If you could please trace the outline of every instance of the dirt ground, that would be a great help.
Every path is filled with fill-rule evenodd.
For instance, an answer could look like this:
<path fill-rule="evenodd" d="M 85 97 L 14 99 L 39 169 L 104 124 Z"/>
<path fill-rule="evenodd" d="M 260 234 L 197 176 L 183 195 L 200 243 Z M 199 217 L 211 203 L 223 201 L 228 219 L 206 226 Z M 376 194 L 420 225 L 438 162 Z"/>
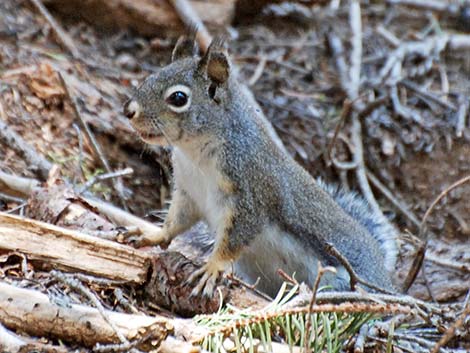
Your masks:
<path fill-rule="evenodd" d="M 132 167 L 133 176 L 123 178 L 125 203 L 131 212 L 155 222 L 159 222 L 171 189 L 171 167 L 168 149 L 147 147 L 139 141 L 122 112 L 122 106 L 133 88 L 147 75 L 168 62 L 177 36 L 163 32 L 145 36 L 125 28 L 106 28 L 51 11 L 71 36 L 84 60 L 75 60 L 65 51 L 46 20 L 26 1 L 7 0 L 0 3 L 0 118 L 47 159 L 59 166 L 62 177 L 78 185 L 103 172 L 103 168 L 84 133 L 58 74 L 64 77 L 83 116 L 90 126 L 113 170 Z M 425 212 L 437 196 L 456 181 L 470 175 L 470 49 L 420 50 L 402 58 L 402 75 L 395 87 L 400 104 L 393 101 L 391 84 L 375 82 L 394 50 L 403 42 L 418 42 L 444 32 L 470 35 L 470 20 L 467 15 L 387 5 L 380 1 L 372 1 L 362 7 L 363 44 L 361 94 L 371 101 L 382 99 L 381 104 L 361 120 L 365 163 L 368 173 L 380 181 L 382 188 L 371 182 L 372 190 L 383 211 L 401 233 L 410 235 L 401 237 L 401 258 L 397 267 L 396 280 L 399 285 L 405 278 L 416 249 L 409 239 L 417 236 Z M 327 151 L 337 126 L 341 124 L 334 148 L 335 160 L 346 162 L 352 159 L 350 117 L 341 118 L 346 97 L 331 43 L 331 33 L 340 39 L 347 52 L 351 47 L 347 5 L 334 10 L 327 6 L 307 7 L 301 4 L 267 6 L 256 15 L 247 15 L 239 9 L 233 26 L 212 30 L 228 35 L 230 51 L 241 80 L 247 83 L 288 150 L 312 175 L 354 190 L 359 190 L 355 172 L 341 167 L 341 163 L 331 163 Z M 470 182 L 449 191 L 433 209 L 427 221 L 428 257 L 409 293 L 417 298 L 449 303 L 463 300 L 470 290 Z M 22 176 L 38 178 L 27 162 L 5 143 L 0 141 L 0 170 Z M 91 191 L 102 198 L 122 206 L 122 201 L 109 181 L 95 183 Z M 22 203 L 0 196 L 0 211 L 12 210 Z M 384 189 L 408 209 L 401 212 L 384 193 Z M 466 109 L 462 125 L 461 109 Z"/>

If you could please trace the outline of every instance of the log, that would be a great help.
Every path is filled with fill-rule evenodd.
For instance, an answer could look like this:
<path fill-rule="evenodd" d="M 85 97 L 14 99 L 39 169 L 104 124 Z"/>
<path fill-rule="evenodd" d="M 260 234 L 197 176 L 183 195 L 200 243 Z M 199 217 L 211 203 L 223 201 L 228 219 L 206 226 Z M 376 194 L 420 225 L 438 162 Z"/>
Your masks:
<path fill-rule="evenodd" d="M 26 344 L 25 342 L 18 337 L 12 333 L 6 330 L 3 325 L 0 325 L 0 351 L 13 352 L 19 352 L 21 348 L 25 346 Z"/>
<path fill-rule="evenodd" d="M 77 271 L 110 279 L 135 283 L 142 283 L 146 280 L 150 265 L 150 255 L 142 251 L 137 250 L 131 247 L 95 237 L 80 232 L 62 228 L 45 223 L 0 212 L 0 249 L 18 251 L 27 255 L 28 259 L 39 260 L 52 263 L 60 269 Z"/>
<path fill-rule="evenodd" d="M 0 323 L 0 352 L 17 353 L 35 352 L 42 353 L 66 353 L 69 351 L 63 347 L 50 345 L 35 341 L 33 339 L 21 337 L 8 330 L 2 325 Z"/>
<path fill-rule="evenodd" d="M 219 308 L 221 299 L 237 307 L 251 307 L 259 310 L 269 303 L 249 289 L 238 286 L 230 287 L 221 282 L 217 293 L 209 298 L 201 296 L 191 297 L 192 286 L 185 281 L 201 266 L 193 261 L 204 258 L 205 253 L 195 246 L 193 240 L 199 236 L 202 229 L 193 229 L 180 236 L 171 246 L 172 251 L 165 251 L 152 254 L 107 240 L 98 238 L 69 228 L 63 228 L 35 220 L 14 216 L 0 212 L 0 250 L 15 251 L 25 254 L 29 260 L 40 261 L 48 267 L 53 267 L 72 272 L 80 272 L 115 280 L 121 280 L 131 284 L 143 285 L 146 296 L 153 303 L 170 309 L 184 316 L 215 312 Z M 124 226 L 137 226 L 142 234 L 149 234 L 159 230 L 160 228 L 111 205 L 98 200 L 82 199 L 66 186 L 61 184 L 42 187 L 28 179 L 9 175 L 0 172 L 0 179 L 8 188 L 29 196 L 30 214 L 50 222 L 57 222 L 61 225 L 68 227 L 80 226 L 81 230 L 94 231 L 84 227 L 84 223 L 75 223 L 76 219 L 84 220 L 83 214 L 91 213 L 85 219 L 91 219 L 90 223 L 105 226 L 104 222 L 95 222 L 99 217 L 87 204 L 95 207 L 115 223 Z"/>
<path fill-rule="evenodd" d="M 204 313 L 211 313 L 217 311 L 222 301 L 228 300 L 233 306 L 260 308 L 267 305 L 267 301 L 248 290 L 240 287 L 230 288 L 220 281 L 219 289 L 213 297 L 196 296 L 190 296 L 193 286 L 185 282 L 200 266 L 179 253 L 170 251 L 152 254 L 131 247 L 95 237 L 76 231 L 62 228 L 38 221 L 11 215 L 0 212 L 0 249 L 24 253 L 29 260 L 38 260 L 49 266 L 72 272 L 80 272 L 136 285 L 144 285 L 145 292 L 148 300 L 158 305 L 168 308 L 181 315 L 188 316 Z"/>
<path fill-rule="evenodd" d="M 170 309 L 175 312 L 184 317 L 191 317 L 197 314 L 207 314 L 216 312 L 221 305 L 221 301 L 239 308 L 245 308 L 249 307 L 253 310 L 258 310 L 268 305 L 268 301 L 247 288 L 239 286 L 229 286 L 227 282 L 220 277 L 216 291 L 212 297 L 198 296 L 190 296 L 194 286 L 185 282 L 200 266 L 187 258 L 178 252 L 170 251 L 165 251 L 155 256 L 152 261 L 152 270 L 148 281 L 145 285 L 145 292 L 149 300 L 158 305 Z"/>
<path fill-rule="evenodd" d="M 33 207 L 38 208 L 48 207 L 46 204 L 51 202 L 47 194 L 49 188 L 46 187 L 42 188 L 37 180 L 5 173 L 0 170 L 0 190 L 13 196 L 24 197 L 28 197 L 30 204 L 34 203 Z M 159 231 L 160 227 L 116 207 L 104 201 L 89 197 L 73 196 L 78 199 L 82 199 L 81 203 L 85 203 L 96 209 L 100 214 L 105 216 L 117 225 L 125 227 L 138 227 L 140 234 L 147 236 Z M 35 200 L 40 194 L 43 204 L 38 204 L 39 200 Z M 84 204 L 80 213 L 87 209 Z M 38 215 L 33 212 L 32 215 L 33 218 Z M 69 193 L 74 193 L 71 187 Z M 40 219 L 47 222 L 49 219 Z"/>
<path fill-rule="evenodd" d="M 98 343 L 104 344 L 109 343 L 121 343 L 116 333 L 106 321 L 98 310 L 87 306 L 74 304 L 67 306 L 60 306 L 52 303 L 46 295 L 34 290 L 20 288 L 0 282 L 0 322 L 9 329 L 25 332 L 32 336 L 47 337 L 54 337 L 91 347 Z M 168 319 L 160 317 L 151 317 L 143 315 L 126 314 L 105 310 L 105 314 L 123 336 L 129 340 L 138 339 L 152 331 L 152 340 L 154 344 L 159 344 L 167 335 L 173 331 L 173 327 Z"/>
<path fill-rule="evenodd" d="M 179 18 L 169 3 L 164 0 L 45 0 L 44 3 L 51 9 L 63 15 L 78 18 L 104 30 L 111 30 L 128 28 L 134 30 L 143 35 L 151 36 L 162 35 L 178 35 L 185 32 L 184 27 Z M 218 27 L 231 24 L 234 13 L 236 0 L 191 0 L 192 5 L 203 21 L 210 27 Z"/>
<path fill-rule="evenodd" d="M 47 295 L 35 290 L 20 288 L 0 282 L 0 330 L 2 324 L 9 329 L 24 332 L 32 336 L 41 337 L 51 337 L 90 347 L 100 344 L 120 344 L 119 338 L 97 309 L 81 305 L 60 306 L 52 302 Z M 119 313 L 105 310 L 105 314 L 117 329 L 127 340 L 131 341 L 146 337 L 139 348 L 146 350 L 158 348 L 161 353 L 173 352 L 192 353 L 201 351 L 189 343 L 201 341 L 208 333 L 206 329 L 195 324 L 192 319 L 169 318 L 158 316 L 151 316 Z M 275 344 L 274 352 L 289 352 L 284 345 Z M 23 345 L 20 340 L 8 342 L 10 347 Z"/>

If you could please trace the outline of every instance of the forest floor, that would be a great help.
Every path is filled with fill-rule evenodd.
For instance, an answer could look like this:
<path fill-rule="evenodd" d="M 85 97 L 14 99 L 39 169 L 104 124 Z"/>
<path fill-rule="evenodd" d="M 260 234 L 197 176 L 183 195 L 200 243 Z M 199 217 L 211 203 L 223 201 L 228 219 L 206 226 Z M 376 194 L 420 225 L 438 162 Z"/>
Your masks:
<path fill-rule="evenodd" d="M 470 282 L 470 182 L 448 190 L 452 184 L 470 176 L 470 4 L 458 10 L 449 6 L 437 11 L 424 7 L 410 7 L 372 2 L 362 6 L 362 57 L 356 95 L 350 91 L 353 79 L 343 68 L 353 64 L 350 58 L 355 38 L 350 26 L 350 9 L 348 4 L 309 7 L 294 3 L 267 6 L 254 17 L 239 12 L 233 25 L 214 29 L 213 33 L 227 34 L 231 54 L 240 78 L 251 90 L 288 150 L 312 175 L 361 193 L 364 186 L 357 182 L 358 166 L 347 166 L 356 155 L 352 132 L 352 114 L 348 114 L 348 99 L 362 101 L 364 114 L 359 114 L 365 169 L 374 198 L 384 213 L 400 232 L 400 257 L 395 276 L 396 285 L 402 285 L 419 246 L 426 239 L 426 255 L 422 268 L 407 294 L 430 303 L 468 307 Z M 81 58 L 73 58 L 46 20 L 28 1 L 6 1 L 0 2 L 0 121 L 15 132 L 41 156 L 58 167 L 56 178 L 70 182 L 77 188 L 106 171 L 74 109 L 75 105 L 92 131 L 113 172 L 132 168 L 133 173 L 119 178 L 123 184 L 97 180 L 87 191 L 152 222 L 161 222 L 171 189 L 171 167 L 168 149 L 143 146 L 121 111 L 134 86 L 160 66 L 168 63 L 177 36 L 163 32 L 142 36 L 125 28 L 105 28 L 52 12 L 59 23 L 65 28 Z M 23 257 L 0 249 L 0 281 L 19 283 L 26 278 L 35 283 L 21 286 L 43 291 L 55 285 L 64 293 L 64 286 L 50 280 L 46 270 L 30 268 L 33 278 L 24 272 Z M 2 137 L 0 141 L 0 172 L 46 181 L 43 170 L 32 168 L 30 161 Z M 31 215 L 26 198 L 3 191 L 0 182 L 0 211 Z M 470 323 L 468 317 L 449 347 L 470 349 Z M 443 191 L 443 196 L 422 222 L 427 210 Z"/>

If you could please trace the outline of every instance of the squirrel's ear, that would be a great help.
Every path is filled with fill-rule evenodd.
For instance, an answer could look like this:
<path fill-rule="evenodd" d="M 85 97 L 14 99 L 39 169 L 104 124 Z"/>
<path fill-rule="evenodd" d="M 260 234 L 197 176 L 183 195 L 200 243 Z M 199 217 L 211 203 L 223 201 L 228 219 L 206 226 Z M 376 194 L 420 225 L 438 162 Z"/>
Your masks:
<path fill-rule="evenodd" d="M 208 78 L 216 84 L 221 84 L 225 83 L 228 79 L 230 74 L 230 62 L 228 56 L 227 51 L 224 46 L 224 40 L 221 38 L 217 38 L 212 42 L 203 58 L 199 61 L 198 69 L 206 73 Z"/>
<path fill-rule="evenodd" d="M 207 75 L 213 82 L 217 84 L 221 84 L 227 81 L 229 77 L 230 73 L 230 64 L 226 53 L 222 52 L 215 52 L 210 55 L 209 60 L 207 66 Z"/>
<path fill-rule="evenodd" d="M 183 58 L 188 57 L 196 56 L 198 53 L 198 46 L 196 42 L 194 37 L 192 35 L 189 37 L 181 36 L 178 40 L 172 52 L 171 60 L 172 62 Z"/>

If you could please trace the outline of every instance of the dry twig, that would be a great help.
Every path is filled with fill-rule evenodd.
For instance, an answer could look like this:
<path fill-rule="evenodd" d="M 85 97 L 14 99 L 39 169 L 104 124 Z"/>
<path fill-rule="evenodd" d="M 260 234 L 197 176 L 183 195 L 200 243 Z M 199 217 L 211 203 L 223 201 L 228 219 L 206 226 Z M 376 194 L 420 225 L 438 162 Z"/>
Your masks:
<path fill-rule="evenodd" d="M 122 343 L 130 343 L 127 339 L 119 330 L 106 312 L 102 304 L 98 298 L 87 288 L 77 279 L 72 276 L 74 275 L 66 275 L 56 270 L 49 272 L 53 277 L 59 280 L 63 283 L 75 290 L 86 296 L 93 304 L 106 322 L 107 322 L 121 342 Z"/>
<path fill-rule="evenodd" d="M 407 79 L 401 80 L 398 84 L 403 86 L 415 92 L 419 95 L 442 106 L 443 108 L 448 109 L 453 111 L 457 111 L 457 107 L 432 93 L 428 91 L 422 90 L 419 86 Z"/>
<path fill-rule="evenodd" d="M 465 264 L 443 259 L 439 257 L 430 254 L 426 254 L 425 256 L 425 260 L 440 266 L 448 268 L 454 270 L 463 272 L 470 273 L 470 265 Z"/>
<path fill-rule="evenodd" d="M 369 332 L 369 323 L 364 323 L 366 324 L 362 325 L 356 338 L 356 340 L 354 346 L 354 353 L 360 353 L 364 352 L 364 347 L 367 336 Z"/>
<path fill-rule="evenodd" d="M 339 133 L 347 118 L 351 114 L 352 110 L 352 102 L 347 99 L 343 102 L 343 106 L 341 116 L 337 124 L 336 125 L 333 136 L 327 147 L 327 162 L 328 166 L 332 162 L 334 158 L 332 154 Z"/>
<path fill-rule="evenodd" d="M 388 189 L 371 171 L 367 170 L 366 173 L 368 179 L 373 185 L 377 189 L 394 205 L 397 209 L 411 221 L 411 223 L 419 228 L 420 222 L 415 215 L 411 212 L 409 208 L 401 202 L 395 197 L 393 195 Z"/>
<path fill-rule="evenodd" d="M 454 323 L 454 324 L 449 327 L 441 338 L 436 345 L 432 348 L 431 353 L 438 353 L 443 346 L 452 339 L 455 335 L 457 330 L 462 327 L 465 322 L 466 318 L 470 315 L 470 305 L 468 302 L 459 316 Z"/>
<path fill-rule="evenodd" d="M 413 8 L 427 10 L 442 12 L 448 12 L 454 14 L 458 11 L 458 6 L 451 6 L 451 2 L 447 1 L 437 0 L 387 0 L 387 3 L 391 5 L 401 5 Z"/>
<path fill-rule="evenodd" d="M 261 55 L 258 64 L 253 74 L 249 80 L 248 81 L 247 85 L 249 86 L 253 86 L 259 79 L 263 73 L 265 67 L 267 62 L 267 56 L 265 55 Z"/>
<path fill-rule="evenodd" d="M 138 227 L 139 231 L 139 234 L 153 234 L 160 231 L 160 227 L 131 214 L 109 203 L 90 197 L 84 197 L 83 199 L 89 204 L 96 208 L 100 213 L 105 215 L 117 225 L 125 227 Z M 4 184 L 8 190 L 9 188 L 25 197 L 29 197 L 40 185 L 38 181 L 34 179 L 22 177 L 5 173 L 0 170 L 0 183 Z"/>
<path fill-rule="evenodd" d="M 81 57 L 80 53 L 74 43 L 72 39 L 55 20 L 53 17 L 42 3 L 41 0 L 30 0 L 33 4 L 47 21 L 55 33 L 62 44 L 75 59 L 80 59 Z"/>
<path fill-rule="evenodd" d="M 196 35 L 196 39 L 199 45 L 203 52 L 205 52 L 209 46 L 212 40 L 212 38 L 198 14 L 194 11 L 193 7 L 189 1 L 185 0 L 170 0 L 171 3 L 175 10 L 178 14 L 182 22 L 189 28 L 193 27 L 197 30 Z"/>
<path fill-rule="evenodd" d="M 464 101 L 459 104 L 459 107 L 457 113 L 456 135 L 458 138 L 462 137 L 464 128 L 465 128 L 466 121 L 469 111 L 469 107 L 470 103 L 468 97 L 466 97 L 462 99 Z"/>
<path fill-rule="evenodd" d="M 377 291 L 383 293 L 392 294 L 389 291 L 375 285 L 364 279 L 358 275 L 348 260 L 333 246 L 331 244 L 325 243 L 324 245 L 326 253 L 330 255 L 335 257 L 346 270 L 350 277 L 350 287 L 353 292 L 356 288 L 356 284 L 358 283 Z"/>
<path fill-rule="evenodd" d="M 91 178 L 82 186 L 78 192 L 78 194 L 82 194 L 83 193 L 89 189 L 95 184 L 98 182 L 112 178 L 120 177 L 129 175 L 133 174 L 133 169 L 131 168 L 125 168 L 125 169 L 114 171 L 114 172 L 97 175 Z"/>
<path fill-rule="evenodd" d="M 113 173 L 110 166 L 108 161 L 103 152 L 98 142 L 95 138 L 90 128 L 80 112 L 75 97 L 72 95 L 66 80 L 64 76 L 61 72 L 58 72 L 60 79 L 66 93 L 68 99 L 72 106 L 75 116 L 82 126 L 88 138 L 95 153 L 98 157 L 102 165 L 108 174 L 112 174 Z M 125 210 L 127 210 L 126 198 L 124 192 L 124 187 L 120 178 L 112 178 L 112 183 L 120 199 L 122 205 Z"/>
<path fill-rule="evenodd" d="M 8 126 L 4 120 L 0 119 L 0 141 L 14 150 L 18 154 L 20 158 L 24 158 L 30 169 L 43 181 L 47 179 L 49 172 L 53 165 L 48 161 L 19 135 Z"/>
<path fill-rule="evenodd" d="M 407 292 L 416 279 L 417 275 L 423 264 L 426 252 L 428 238 L 425 232 L 425 228 L 427 220 L 434 208 L 439 202 L 442 198 L 446 196 L 450 191 L 466 183 L 470 182 L 470 174 L 454 183 L 441 192 L 431 204 L 425 213 L 420 224 L 418 236 L 421 239 L 425 238 L 421 245 L 418 249 L 416 253 L 408 274 L 404 282 L 403 287 L 404 292 Z"/>

